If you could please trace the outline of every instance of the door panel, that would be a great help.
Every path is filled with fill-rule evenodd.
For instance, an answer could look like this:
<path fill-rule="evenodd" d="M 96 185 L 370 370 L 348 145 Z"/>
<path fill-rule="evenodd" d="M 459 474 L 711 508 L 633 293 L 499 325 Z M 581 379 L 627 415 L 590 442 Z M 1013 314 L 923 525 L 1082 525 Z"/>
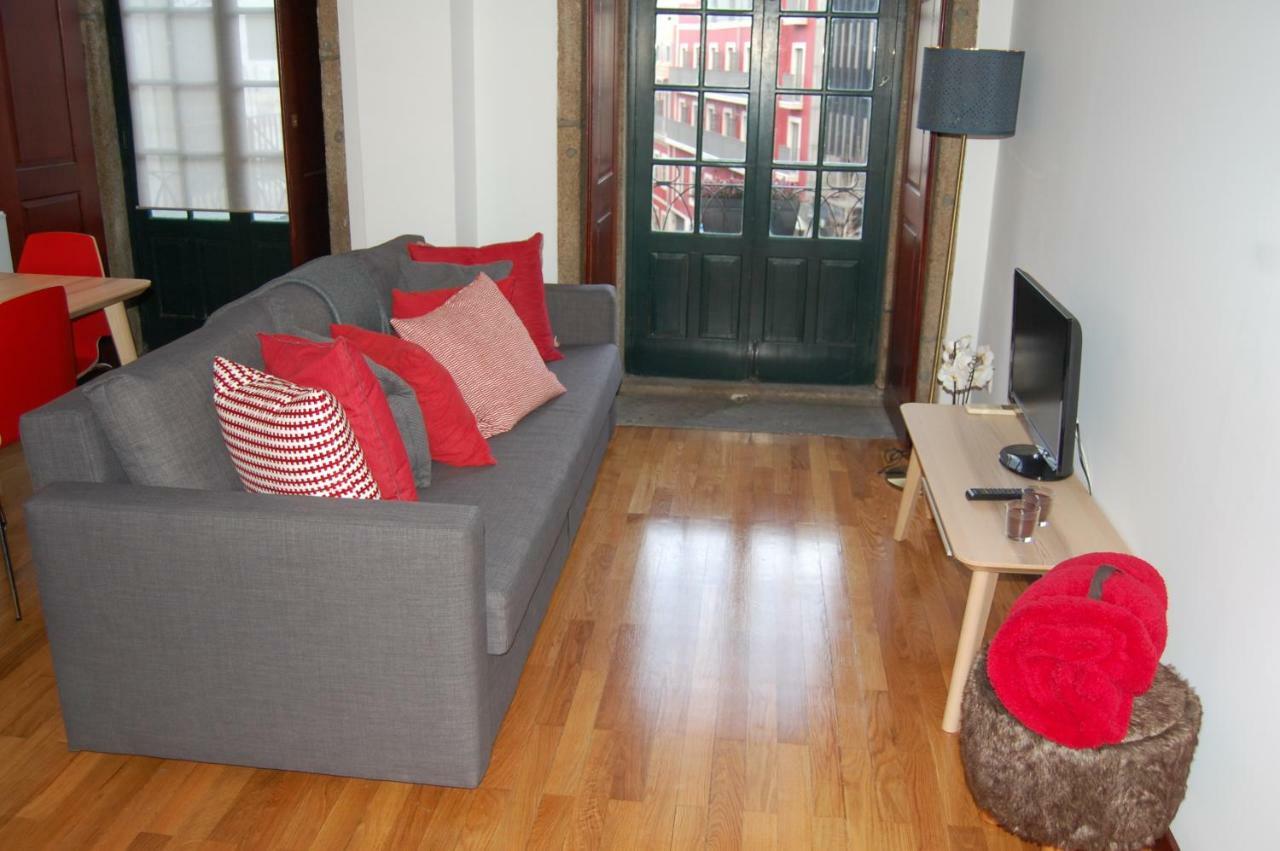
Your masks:
<path fill-rule="evenodd" d="M 641 0 L 633 5 L 634 170 L 629 193 L 632 228 L 629 292 L 628 367 L 636 373 L 852 384 L 871 381 L 875 372 L 877 312 L 883 257 L 897 52 L 898 4 L 892 0 L 777 0 Z M 686 272 L 677 280 L 656 261 L 674 256 L 687 257 Z"/>
<path fill-rule="evenodd" d="M 730 255 L 704 255 L 700 290 L 701 300 L 699 307 L 699 335 L 704 338 L 728 340 L 737 338 L 739 296 L 742 278 L 742 257 Z"/>
<path fill-rule="evenodd" d="M 291 261 L 294 266 L 330 253 L 330 230 L 317 13 L 314 3 L 278 2 L 276 6 L 277 49 L 283 122 L 283 142 L 290 227 Z"/>
<path fill-rule="evenodd" d="M 105 245 L 93 154 L 83 53 L 75 0 L 0 0 L 0 54 L 0 174 L 0 201 L 8 217 L 9 236 L 16 261 L 28 233 L 49 230 L 88 232 Z"/>
<path fill-rule="evenodd" d="M 823 260 L 820 265 L 818 292 L 818 318 L 817 339 L 819 343 L 848 344 L 855 341 L 853 323 L 843 322 L 843 317 L 856 316 L 858 293 L 862 286 L 859 270 L 860 261 Z"/>
<path fill-rule="evenodd" d="M 915 401 L 919 358 L 925 278 L 925 261 L 924 250 L 929 212 L 929 181 L 933 170 L 934 142 L 932 134 L 917 128 L 918 96 L 923 52 L 925 48 L 942 44 L 944 23 L 946 16 L 946 0 L 912 0 L 920 4 L 909 75 L 911 81 L 907 156 L 901 183 L 900 206 L 894 288 L 885 394 L 886 411 L 900 438 L 907 439 L 907 432 L 899 410 L 900 404 Z"/>
<path fill-rule="evenodd" d="M 618 58 L 622 48 L 618 16 L 618 0 L 588 0 L 586 26 L 588 87 L 585 108 L 586 195 L 583 283 L 614 283 L 616 276 L 616 235 L 618 135 Z"/>
<path fill-rule="evenodd" d="M 649 333 L 654 336 L 684 337 L 686 332 L 687 303 L 689 288 L 689 258 L 688 254 L 664 253 L 654 253 L 653 258 L 653 296 L 651 304 L 651 319 Z"/>
<path fill-rule="evenodd" d="M 804 311 L 808 266 L 807 260 L 796 258 L 768 258 L 767 263 L 765 294 L 765 320 L 763 340 L 771 342 L 799 342 L 803 340 L 804 328 Z"/>

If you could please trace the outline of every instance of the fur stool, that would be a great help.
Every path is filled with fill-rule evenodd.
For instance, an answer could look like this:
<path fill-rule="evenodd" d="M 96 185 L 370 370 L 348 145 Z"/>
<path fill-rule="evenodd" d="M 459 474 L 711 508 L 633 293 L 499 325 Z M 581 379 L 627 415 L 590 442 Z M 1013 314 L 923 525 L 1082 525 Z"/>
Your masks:
<path fill-rule="evenodd" d="M 965 688 L 960 745 L 968 783 L 977 804 L 1011 833 L 1042 846 L 1080 851 L 1139 851 L 1163 836 L 1183 799 L 1201 720 L 1201 704 L 1193 689 L 1171 668 L 1161 665 L 1149 690 L 1135 698 L 1128 734 L 1120 744 L 1089 749 L 1072 749 L 1055 743 L 1024 727 L 1000 702 L 987 677 L 985 651 L 976 659 Z"/>

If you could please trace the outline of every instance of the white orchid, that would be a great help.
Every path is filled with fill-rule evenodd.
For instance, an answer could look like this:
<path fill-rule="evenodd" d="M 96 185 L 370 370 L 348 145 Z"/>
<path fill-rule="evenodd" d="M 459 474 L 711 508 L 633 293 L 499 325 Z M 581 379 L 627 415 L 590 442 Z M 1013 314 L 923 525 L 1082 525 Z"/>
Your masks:
<path fill-rule="evenodd" d="M 994 354 L 989 346 L 981 345 L 975 351 L 973 336 L 966 335 L 956 340 L 944 342 L 940 366 L 936 378 L 945 391 L 951 395 L 953 404 L 962 404 L 967 402 L 973 390 L 989 388 L 994 376 Z"/>

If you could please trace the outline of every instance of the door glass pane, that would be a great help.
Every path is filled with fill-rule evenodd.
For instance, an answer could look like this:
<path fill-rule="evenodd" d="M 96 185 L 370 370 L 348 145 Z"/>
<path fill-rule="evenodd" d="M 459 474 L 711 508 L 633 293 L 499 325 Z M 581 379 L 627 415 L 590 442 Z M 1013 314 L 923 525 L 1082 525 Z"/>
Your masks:
<path fill-rule="evenodd" d="M 744 186 L 744 170 L 740 168 L 706 167 L 702 171 L 699 211 L 701 232 L 720 234 L 742 234 Z"/>
<path fill-rule="evenodd" d="M 752 28 L 752 16 L 710 15 L 707 20 L 707 66 L 705 74 L 705 85 L 745 87 L 749 82 L 750 47 Z"/>
<path fill-rule="evenodd" d="M 697 116 L 699 99 L 697 91 L 683 90 L 658 90 L 654 95 L 653 157 L 659 159 L 694 159 L 696 150 Z"/>
<path fill-rule="evenodd" d="M 778 88 L 813 89 L 821 88 L 824 64 L 826 19 L 810 17 L 781 17 L 779 27 L 777 82 Z"/>
<path fill-rule="evenodd" d="M 753 9 L 753 0 L 708 0 L 707 8 L 711 10 L 749 10 Z"/>
<path fill-rule="evenodd" d="M 691 166 L 675 165 L 653 165 L 651 212 L 651 231 L 689 233 L 693 231 L 694 210 L 695 168 Z"/>
<path fill-rule="evenodd" d="M 872 102 L 871 97 L 847 96 L 826 96 L 826 134 L 823 158 L 824 164 L 866 165 L 868 156 L 870 121 Z"/>
<path fill-rule="evenodd" d="M 706 106 L 702 140 L 702 159 L 711 161 L 722 160 L 737 162 L 745 161 L 748 106 L 749 95 L 724 92 L 706 92 Z"/>
<path fill-rule="evenodd" d="M 873 87 L 876 44 L 876 23 L 875 19 L 849 18 L 832 21 L 832 35 L 829 55 L 828 84 L 831 89 L 856 90 L 869 90 Z"/>
<path fill-rule="evenodd" d="M 816 164 L 820 106 L 823 99 L 819 95 L 808 95 L 783 94 L 776 96 L 773 158 L 775 162 L 783 163 Z"/>
<path fill-rule="evenodd" d="M 140 207 L 212 211 L 281 212 L 285 210 L 283 141 L 273 0 L 241 0 L 224 10 L 209 0 L 125 0 L 121 9 L 127 82 L 133 107 L 134 157 Z"/>
<path fill-rule="evenodd" d="M 655 42 L 655 84 L 697 85 L 699 81 L 701 34 L 701 16 L 695 15 L 659 14 L 656 19 Z"/>
<path fill-rule="evenodd" d="M 825 11 L 827 6 L 827 0 L 782 0 L 781 7 L 782 11 Z"/>
<path fill-rule="evenodd" d="M 657 8 L 688 9 L 696 9 L 700 7 L 700 0 L 657 0 L 656 4 Z"/>
<path fill-rule="evenodd" d="M 876 13 L 879 8 L 879 0 L 832 0 L 831 9 L 836 12 Z"/>
<path fill-rule="evenodd" d="M 833 171 L 823 173 L 820 210 L 819 235 L 823 238 L 856 240 L 862 238 L 863 208 L 865 197 L 866 173 L 862 172 Z"/>
<path fill-rule="evenodd" d="M 770 235 L 785 237 L 804 237 L 812 234 L 816 175 L 815 171 L 773 169 L 770 190 Z"/>

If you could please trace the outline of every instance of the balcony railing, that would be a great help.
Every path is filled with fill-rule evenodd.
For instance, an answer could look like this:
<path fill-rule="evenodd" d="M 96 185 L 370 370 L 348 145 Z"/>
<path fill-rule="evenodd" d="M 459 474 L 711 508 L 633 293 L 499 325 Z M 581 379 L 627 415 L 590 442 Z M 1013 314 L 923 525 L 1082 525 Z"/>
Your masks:
<path fill-rule="evenodd" d="M 725 87 L 744 88 L 750 84 L 748 71 L 717 69 L 706 69 L 704 80 L 704 85 Z M 695 86 L 699 84 L 699 72 L 697 68 L 671 67 L 667 69 L 667 79 L 660 82 L 667 85 L 688 85 Z"/>
<path fill-rule="evenodd" d="M 739 70 L 707 69 L 705 76 L 705 86 L 746 87 L 749 83 L 749 73 Z"/>
<path fill-rule="evenodd" d="M 719 160 L 737 162 L 745 160 L 746 142 L 740 139 L 715 132 L 704 132 L 702 156 L 706 160 Z M 654 115 L 654 136 L 655 142 L 665 141 L 678 146 L 696 150 L 697 131 L 694 126 L 671 119 L 666 116 Z"/>
<path fill-rule="evenodd" d="M 656 141 L 664 140 L 679 146 L 686 147 L 692 151 L 696 149 L 697 138 L 696 140 L 697 131 L 695 126 L 675 120 L 663 115 L 654 115 L 654 137 Z"/>
<path fill-rule="evenodd" d="M 665 83 L 675 85 L 698 85 L 698 69 L 694 68 L 676 67 L 672 67 L 668 69 L 668 78 Z"/>

